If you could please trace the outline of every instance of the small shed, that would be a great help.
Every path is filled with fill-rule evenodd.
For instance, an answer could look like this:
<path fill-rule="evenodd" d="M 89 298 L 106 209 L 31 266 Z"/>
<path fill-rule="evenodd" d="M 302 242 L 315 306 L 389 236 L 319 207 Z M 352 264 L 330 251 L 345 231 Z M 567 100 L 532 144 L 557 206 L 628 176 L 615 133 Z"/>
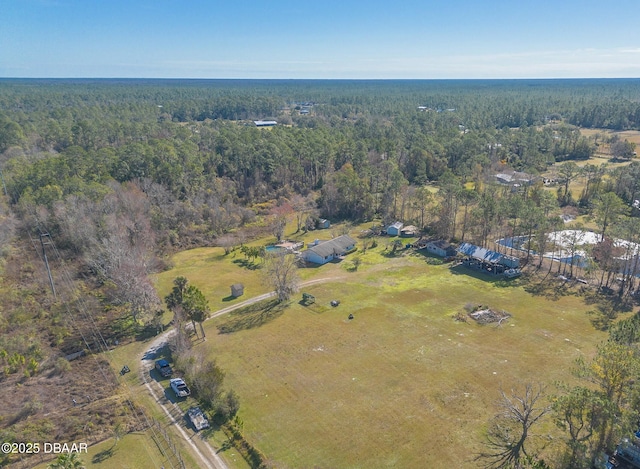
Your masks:
<path fill-rule="evenodd" d="M 456 254 L 456 250 L 454 246 L 444 240 L 435 240 L 427 243 L 426 246 L 427 251 L 435 255 L 442 257 L 454 257 Z"/>
<path fill-rule="evenodd" d="M 231 296 L 235 298 L 236 298 L 243 295 L 244 291 L 244 285 L 240 283 L 235 284 L 231 285 Z"/>
<path fill-rule="evenodd" d="M 330 221 L 326 219 L 318 219 L 317 224 L 317 228 L 320 229 L 328 229 L 330 226 Z"/>
<path fill-rule="evenodd" d="M 387 227 L 387 234 L 390 236 L 396 236 L 400 235 L 400 232 L 403 226 L 402 222 L 397 221 Z"/>

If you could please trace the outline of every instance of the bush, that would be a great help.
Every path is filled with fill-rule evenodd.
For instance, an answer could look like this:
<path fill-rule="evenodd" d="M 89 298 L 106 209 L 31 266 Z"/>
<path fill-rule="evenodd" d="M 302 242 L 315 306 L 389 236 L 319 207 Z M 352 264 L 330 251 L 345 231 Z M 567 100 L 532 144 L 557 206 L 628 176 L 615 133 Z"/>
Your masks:
<path fill-rule="evenodd" d="M 226 422 L 234 418 L 237 413 L 239 409 L 240 405 L 239 399 L 236 393 L 232 389 L 226 393 L 226 394 L 220 401 L 217 410 L 217 414 L 222 421 L 222 422 Z"/>
<path fill-rule="evenodd" d="M 477 307 L 474 303 L 467 303 L 466 305 L 465 303 L 464 309 L 467 313 L 471 313 L 475 311 Z"/>
<path fill-rule="evenodd" d="M 71 371 L 72 367 L 70 362 L 66 359 L 63 357 L 59 357 L 56 361 L 54 367 L 56 373 L 61 376 L 70 371 Z"/>

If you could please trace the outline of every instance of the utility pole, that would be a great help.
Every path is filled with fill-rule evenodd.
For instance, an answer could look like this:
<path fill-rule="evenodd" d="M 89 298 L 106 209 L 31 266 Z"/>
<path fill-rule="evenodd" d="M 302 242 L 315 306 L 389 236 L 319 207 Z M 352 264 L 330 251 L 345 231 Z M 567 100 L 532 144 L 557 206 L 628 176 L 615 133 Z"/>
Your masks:
<path fill-rule="evenodd" d="M 2 171 L 1 167 L 0 170 L 0 179 L 2 182 L 2 184 L 4 191 L 5 196 L 8 196 L 8 194 L 5 182 Z"/>
<path fill-rule="evenodd" d="M 47 256 L 46 254 L 45 245 L 52 244 L 51 238 L 48 233 L 40 233 L 40 239 L 42 250 L 43 257 L 47 271 L 50 284 L 53 295 L 55 300 L 57 300 L 57 297 L 53 280 L 49 265 Z M 47 243 L 43 240 L 48 237 L 49 241 Z"/>

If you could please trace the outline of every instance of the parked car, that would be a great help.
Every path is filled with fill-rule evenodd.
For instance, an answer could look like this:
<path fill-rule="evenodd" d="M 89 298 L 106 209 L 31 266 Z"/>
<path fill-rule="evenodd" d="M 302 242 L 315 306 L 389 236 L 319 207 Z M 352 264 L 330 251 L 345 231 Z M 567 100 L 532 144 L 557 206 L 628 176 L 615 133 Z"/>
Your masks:
<path fill-rule="evenodd" d="M 198 407 L 193 407 L 188 410 L 187 414 L 190 420 L 196 430 L 197 431 L 201 430 L 210 426 L 208 420 L 205 415 L 203 411 Z"/>
<path fill-rule="evenodd" d="M 161 376 L 166 378 L 171 376 L 173 372 L 168 361 L 164 359 L 161 359 L 156 361 L 155 366 L 156 370 L 160 373 Z"/>
<path fill-rule="evenodd" d="M 511 268 L 504 271 L 504 276 L 509 279 L 518 277 L 520 276 L 522 272 L 518 269 Z"/>
<path fill-rule="evenodd" d="M 186 384 L 182 378 L 174 378 L 170 380 L 170 385 L 177 397 L 186 397 L 190 395 L 190 391 Z"/>

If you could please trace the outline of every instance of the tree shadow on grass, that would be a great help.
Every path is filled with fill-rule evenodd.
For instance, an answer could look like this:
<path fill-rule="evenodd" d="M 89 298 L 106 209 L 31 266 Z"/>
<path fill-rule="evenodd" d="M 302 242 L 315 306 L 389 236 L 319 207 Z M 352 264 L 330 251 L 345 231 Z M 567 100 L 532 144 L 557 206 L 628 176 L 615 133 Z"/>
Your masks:
<path fill-rule="evenodd" d="M 404 256 L 408 251 L 402 248 L 398 248 L 394 251 L 395 250 L 385 250 L 381 252 L 381 255 L 386 258 L 395 258 Z"/>
<path fill-rule="evenodd" d="M 101 451 L 93 456 L 91 460 L 92 464 L 99 464 L 104 462 L 115 454 L 115 444 L 109 448 L 102 451 Z"/>
<path fill-rule="evenodd" d="M 314 313 L 319 314 L 326 312 L 329 308 L 328 307 L 314 302 L 315 303 L 309 303 L 304 300 L 301 300 L 297 303 L 302 306 L 307 310 Z"/>
<path fill-rule="evenodd" d="M 250 305 L 232 312 L 228 316 L 230 319 L 218 326 L 219 332 L 223 334 L 259 327 L 273 320 L 281 315 L 289 304 L 280 302 L 276 299 L 270 299 Z"/>
<path fill-rule="evenodd" d="M 592 325 L 599 330 L 605 331 L 609 329 L 612 324 L 617 318 L 618 314 L 632 312 L 634 305 L 630 298 L 621 298 L 616 295 L 607 295 L 592 291 L 585 295 L 585 302 L 591 305 L 595 305 L 595 309 L 588 311 Z"/>
<path fill-rule="evenodd" d="M 568 295 L 564 283 L 553 280 L 544 280 L 535 283 L 531 283 L 524 288 L 527 292 L 533 295 L 545 297 L 547 299 L 557 301 L 562 297 Z"/>
<path fill-rule="evenodd" d="M 456 275 L 463 275 L 474 278 L 490 283 L 497 284 L 505 279 L 500 275 L 491 274 L 491 273 L 476 269 L 468 268 L 461 264 L 454 266 L 450 267 L 450 272 Z M 509 287 L 514 284 L 509 283 Z"/>
<path fill-rule="evenodd" d="M 116 318 L 108 325 L 105 335 L 109 340 L 125 342 L 129 339 L 134 339 L 137 341 L 143 341 L 153 337 L 163 330 L 165 326 L 160 327 L 152 324 L 142 325 L 134 320 L 132 315 L 128 313 Z"/>
<path fill-rule="evenodd" d="M 253 262 L 251 262 L 245 259 L 237 259 L 232 261 L 233 263 L 249 270 L 256 270 L 261 266 Z"/>

